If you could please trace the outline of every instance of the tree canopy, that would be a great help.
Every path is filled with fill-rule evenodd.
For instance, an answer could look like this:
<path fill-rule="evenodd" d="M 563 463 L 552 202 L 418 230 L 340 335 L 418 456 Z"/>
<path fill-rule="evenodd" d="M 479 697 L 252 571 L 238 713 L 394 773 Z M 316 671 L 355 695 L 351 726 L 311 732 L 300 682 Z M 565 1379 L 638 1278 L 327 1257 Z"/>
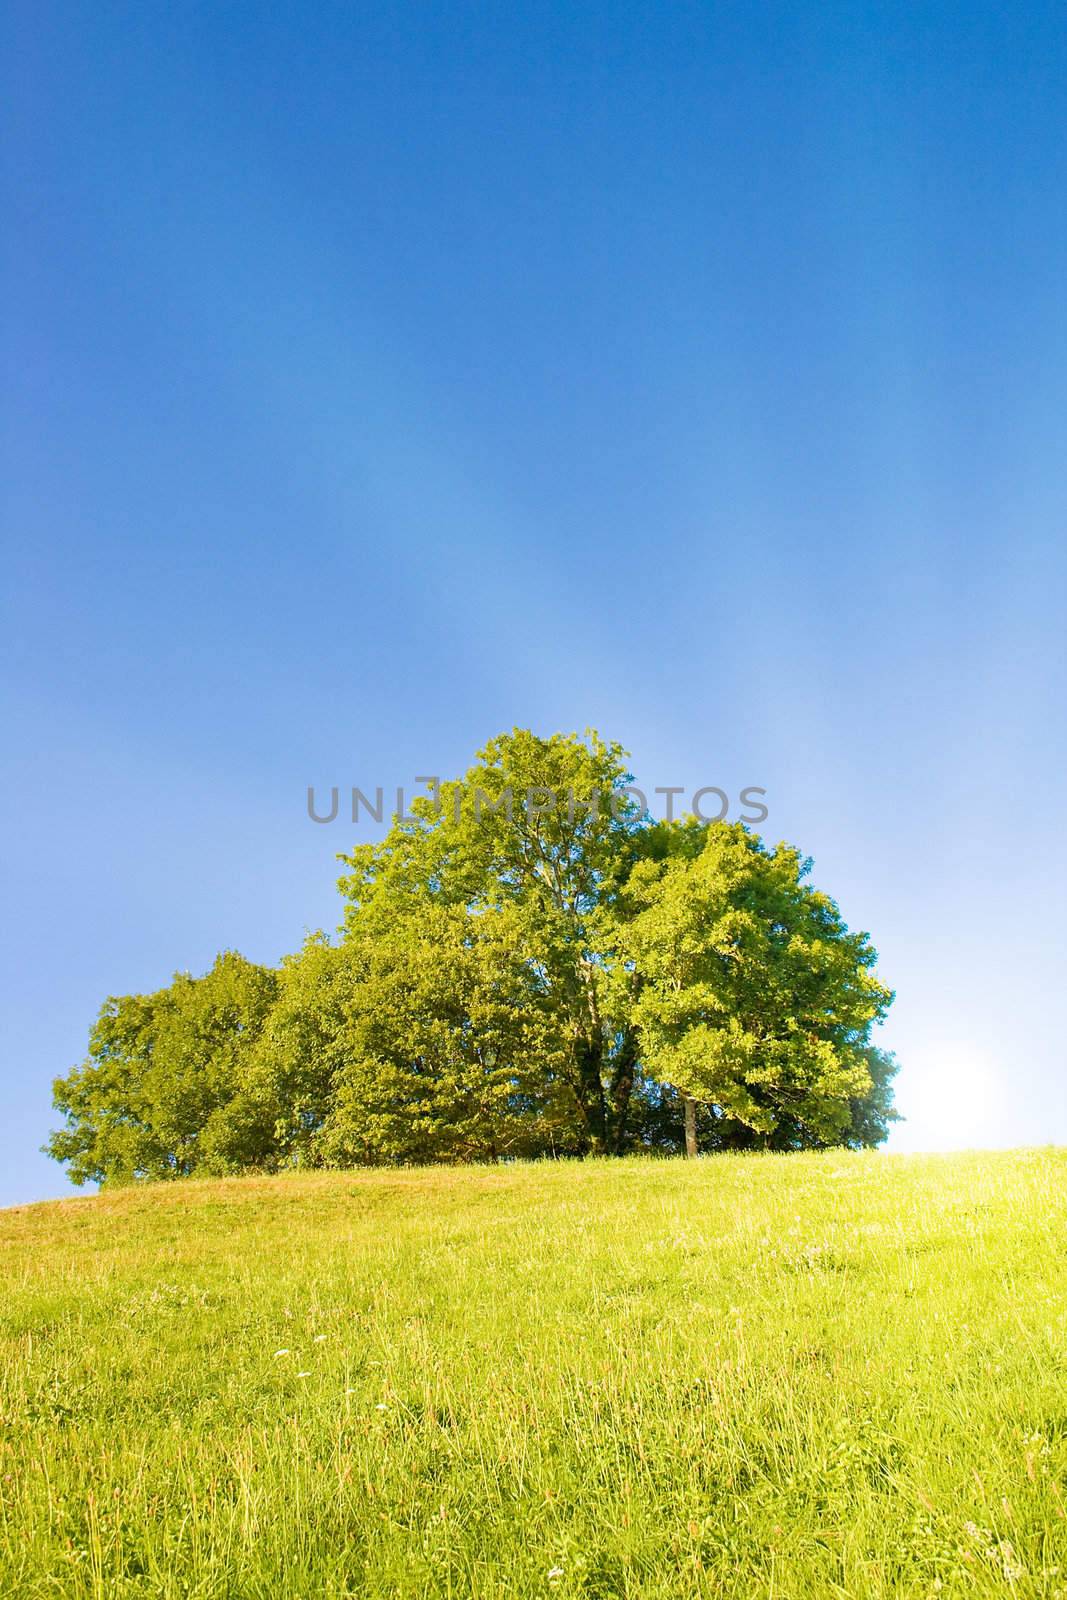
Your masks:
<path fill-rule="evenodd" d="M 804 883 L 812 863 L 784 844 L 770 851 L 740 824 L 718 823 L 707 828 L 700 853 L 636 867 L 629 890 L 635 911 L 623 934 L 623 944 L 642 983 L 633 1011 L 647 1069 L 701 1103 L 715 1106 L 723 1118 L 770 1140 L 788 1136 L 788 1143 L 834 1144 L 855 1137 L 875 1085 L 869 1043 L 871 1027 L 885 1015 L 893 996 L 872 972 L 877 957 L 866 934 L 849 932 L 834 901 Z"/>
<path fill-rule="evenodd" d="M 273 971 L 226 951 L 202 979 L 180 974 L 163 991 L 108 999 L 91 1033 L 87 1060 L 55 1083 L 55 1102 L 66 1121 L 45 1146 L 78 1181 L 112 1182 L 293 1166 L 424 1163 L 681 1148 L 684 1101 L 694 1104 L 703 1148 L 862 1146 L 881 1142 L 892 1119 L 893 1060 L 870 1039 L 893 997 L 875 974 L 875 952 L 866 933 L 849 931 L 834 901 L 807 883 L 811 864 L 785 843 L 771 848 L 741 823 L 652 820 L 635 800 L 622 749 L 595 734 L 540 737 L 519 728 L 490 742 L 462 778 L 438 784 L 376 841 L 343 855 L 343 923 L 334 939 L 318 933 Z"/>

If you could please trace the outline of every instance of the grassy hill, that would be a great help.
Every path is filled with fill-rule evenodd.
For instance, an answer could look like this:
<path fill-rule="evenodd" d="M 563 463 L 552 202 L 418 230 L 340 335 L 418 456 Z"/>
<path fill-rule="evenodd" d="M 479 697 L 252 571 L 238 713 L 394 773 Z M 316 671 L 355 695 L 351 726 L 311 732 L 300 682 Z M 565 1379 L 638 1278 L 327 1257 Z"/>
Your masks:
<path fill-rule="evenodd" d="M 514 1596 L 1058 1596 L 1067 1588 L 1067 1150 L 940 1157 L 828 1154 L 295 1176 L 160 1186 L 1 1212 L 0 1593 L 17 1597 L 69 1597 Z"/>

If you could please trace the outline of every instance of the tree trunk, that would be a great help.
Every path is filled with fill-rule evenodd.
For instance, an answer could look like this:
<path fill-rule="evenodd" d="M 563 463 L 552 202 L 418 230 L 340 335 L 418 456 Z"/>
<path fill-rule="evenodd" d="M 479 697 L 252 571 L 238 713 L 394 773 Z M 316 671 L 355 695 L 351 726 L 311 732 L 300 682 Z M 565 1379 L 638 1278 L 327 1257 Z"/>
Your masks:
<path fill-rule="evenodd" d="M 607 1118 L 607 1111 L 601 1075 L 601 1056 L 596 1048 L 587 1044 L 579 1044 L 576 1053 L 576 1088 L 579 1105 L 590 1141 L 591 1154 L 600 1155 L 609 1153 Z"/>
<path fill-rule="evenodd" d="M 691 1097 L 686 1096 L 684 1102 L 686 1158 L 696 1158 L 698 1154 L 697 1131 L 697 1102 Z"/>
<path fill-rule="evenodd" d="M 612 1076 L 610 1100 L 612 1125 L 610 1136 L 610 1147 L 613 1154 L 621 1155 L 625 1147 L 629 1111 L 633 1088 L 637 1055 L 635 1031 L 631 1029 L 627 1033 L 619 1052 Z"/>

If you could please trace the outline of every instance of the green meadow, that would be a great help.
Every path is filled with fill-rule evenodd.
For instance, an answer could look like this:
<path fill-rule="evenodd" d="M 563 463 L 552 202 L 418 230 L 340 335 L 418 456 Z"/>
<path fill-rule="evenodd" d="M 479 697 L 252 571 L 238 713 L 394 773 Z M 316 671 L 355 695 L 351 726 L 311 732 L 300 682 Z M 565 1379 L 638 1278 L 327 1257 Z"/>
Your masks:
<path fill-rule="evenodd" d="M 2 1274 L 0 1594 L 21 1599 L 287 1600 L 291 1597 L 812 1597 L 1067 1596 L 1067 1150 L 934 1156 L 822 1153 L 327 1173 L 151 1185 L 0 1212 Z"/>

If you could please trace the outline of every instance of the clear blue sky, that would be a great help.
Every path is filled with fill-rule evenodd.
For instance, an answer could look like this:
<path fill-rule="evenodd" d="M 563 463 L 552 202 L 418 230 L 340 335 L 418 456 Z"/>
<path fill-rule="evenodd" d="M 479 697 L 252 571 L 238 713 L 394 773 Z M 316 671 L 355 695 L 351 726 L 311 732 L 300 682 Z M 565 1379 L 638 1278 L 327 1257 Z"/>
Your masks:
<path fill-rule="evenodd" d="M 270 962 L 338 914 L 335 855 L 353 831 L 307 821 L 304 788 L 455 773 L 486 737 L 517 722 L 545 732 L 595 726 L 624 742 L 645 782 L 767 787 L 770 834 L 802 845 L 851 922 L 870 929 L 899 998 L 883 1040 L 902 1056 L 900 1148 L 1067 1140 L 1063 1034 L 1065 474 L 1067 395 L 1067 35 L 1055 6 L 695 5 L 62 4 L 17 0 L 4 25 L 3 525 L 5 979 L 1 1201 L 63 1193 L 64 1175 L 36 1151 L 52 1123 L 49 1080 L 78 1060 L 101 999 L 204 969 L 221 946 Z"/>

